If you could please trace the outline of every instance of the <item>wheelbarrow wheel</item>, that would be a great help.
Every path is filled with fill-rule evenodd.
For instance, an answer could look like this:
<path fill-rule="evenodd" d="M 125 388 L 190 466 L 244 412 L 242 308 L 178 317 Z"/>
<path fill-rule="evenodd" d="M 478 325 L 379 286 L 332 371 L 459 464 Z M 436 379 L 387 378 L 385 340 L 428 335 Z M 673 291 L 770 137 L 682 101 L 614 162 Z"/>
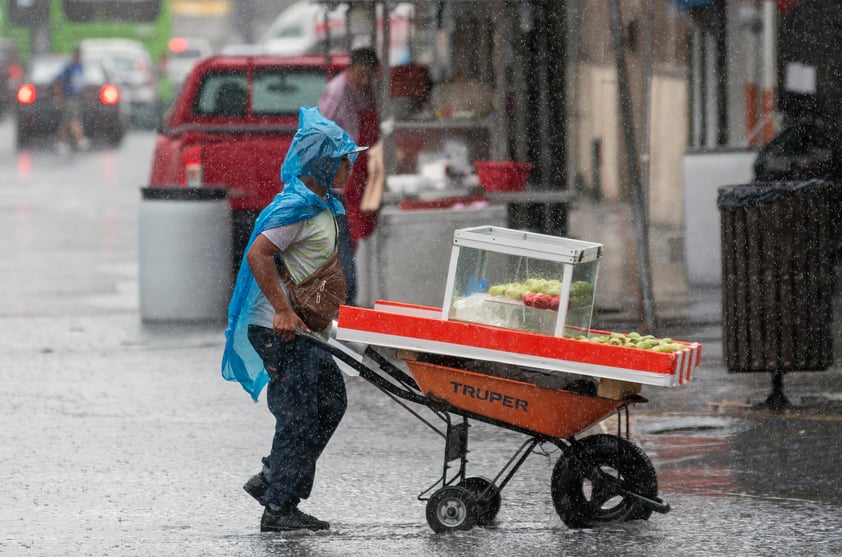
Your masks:
<path fill-rule="evenodd" d="M 480 526 L 487 526 L 492 523 L 500 509 L 501 503 L 501 497 L 499 489 L 489 480 L 483 477 L 477 476 L 469 477 L 459 484 L 470 491 L 476 502 L 476 524 Z"/>
<path fill-rule="evenodd" d="M 434 492 L 426 505 L 426 517 L 429 525 L 434 532 L 439 533 L 460 530 L 470 530 L 476 524 L 477 512 L 477 506 L 474 496 L 470 490 L 461 486 L 448 486 Z"/>
<path fill-rule="evenodd" d="M 551 494 L 555 509 L 564 523 L 571 528 L 588 528 L 600 525 L 639 519 L 648 520 L 653 508 L 634 494 L 650 500 L 657 500 L 658 487 L 656 473 L 649 459 L 642 449 L 627 440 L 613 435 L 600 434 L 586 437 L 575 442 L 570 448 L 569 454 L 561 457 L 556 464 L 552 475 Z"/>

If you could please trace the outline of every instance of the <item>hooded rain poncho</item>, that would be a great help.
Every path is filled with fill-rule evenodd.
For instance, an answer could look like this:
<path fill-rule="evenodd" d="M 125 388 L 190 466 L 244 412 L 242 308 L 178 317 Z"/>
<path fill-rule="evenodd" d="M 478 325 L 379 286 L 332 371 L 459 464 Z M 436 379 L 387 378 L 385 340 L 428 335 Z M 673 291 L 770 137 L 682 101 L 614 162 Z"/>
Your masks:
<path fill-rule="evenodd" d="M 247 254 L 256 237 L 265 230 L 307 220 L 328 209 L 335 214 L 345 214 L 343 204 L 329 193 L 342 157 L 347 155 L 353 164 L 360 149 L 337 124 L 321 115 L 317 108 L 301 107 L 299 117 L 299 127 L 293 139 L 281 169 L 281 180 L 285 187 L 258 216 L 245 252 Z M 226 339 L 222 362 L 222 375 L 228 381 L 238 381 L 255 402 L 269 379 L 261 359 L 247 338 L 249 311 L 255 299 L 261 293 L 244 254 L 228 309 L 228 324 L 225 334 Z M 309 175 L 328 188 L 328 199 L 324 200 L 309 189 L 299 178 L 303 175 Z"/>

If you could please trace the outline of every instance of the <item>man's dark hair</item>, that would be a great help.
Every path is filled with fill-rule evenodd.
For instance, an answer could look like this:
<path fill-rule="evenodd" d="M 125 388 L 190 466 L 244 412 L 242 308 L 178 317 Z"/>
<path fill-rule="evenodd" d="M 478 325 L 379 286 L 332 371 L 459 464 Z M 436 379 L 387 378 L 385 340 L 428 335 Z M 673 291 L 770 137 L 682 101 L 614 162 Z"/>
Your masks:
<path fill-rule="evenodd" d="M 358 64 L 373 68 L 377 67 L 379 64 L 378 58 L 375 49 L 368 47 L 361 47 L 363 48 L 358 48 L 351 51 L 349 60 L 349 64 L 352 65 Z"/>

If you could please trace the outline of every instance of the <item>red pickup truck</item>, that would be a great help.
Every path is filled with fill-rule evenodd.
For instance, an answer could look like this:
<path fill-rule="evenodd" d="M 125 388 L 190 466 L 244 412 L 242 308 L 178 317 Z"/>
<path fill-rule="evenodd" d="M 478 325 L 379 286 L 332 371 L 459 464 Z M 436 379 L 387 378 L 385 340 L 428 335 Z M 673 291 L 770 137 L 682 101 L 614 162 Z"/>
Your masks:
<path fill-rule="evenodd" d="M 232 211 L 235 265 L 239 264 L 255 218 L 281 189 L 280 168 L 297 127 L 299 107 L 316 106 L 326 83 L 347 65 L 347 57 L 301 56 L 292 57 L 227 55 L 210 57 L 198 62 L 188 76 L 177 99 L 163 121 L 157 137 L 149 183 L 150 187 L 226 187 Z"/>

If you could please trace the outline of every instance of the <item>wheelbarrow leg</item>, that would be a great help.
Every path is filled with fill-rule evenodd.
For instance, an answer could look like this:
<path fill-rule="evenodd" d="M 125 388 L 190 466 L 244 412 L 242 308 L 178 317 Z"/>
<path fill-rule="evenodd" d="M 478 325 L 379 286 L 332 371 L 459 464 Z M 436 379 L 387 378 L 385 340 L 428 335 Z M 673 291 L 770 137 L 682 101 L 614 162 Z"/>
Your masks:
<path fill-rule="evenodd" d="M 467 462 L 468 444 L 468 428 L 470 427 L 467 418 L 462 417 L 462 423 L 453 424 L 448 417 L 445 441 L 445 454 L 443 479 L 446 479 L 447 471 L 449 467 L 448 463 L 458 459 L 460 461 L 459 478 L 463 480 L 465 475 Z"/>

